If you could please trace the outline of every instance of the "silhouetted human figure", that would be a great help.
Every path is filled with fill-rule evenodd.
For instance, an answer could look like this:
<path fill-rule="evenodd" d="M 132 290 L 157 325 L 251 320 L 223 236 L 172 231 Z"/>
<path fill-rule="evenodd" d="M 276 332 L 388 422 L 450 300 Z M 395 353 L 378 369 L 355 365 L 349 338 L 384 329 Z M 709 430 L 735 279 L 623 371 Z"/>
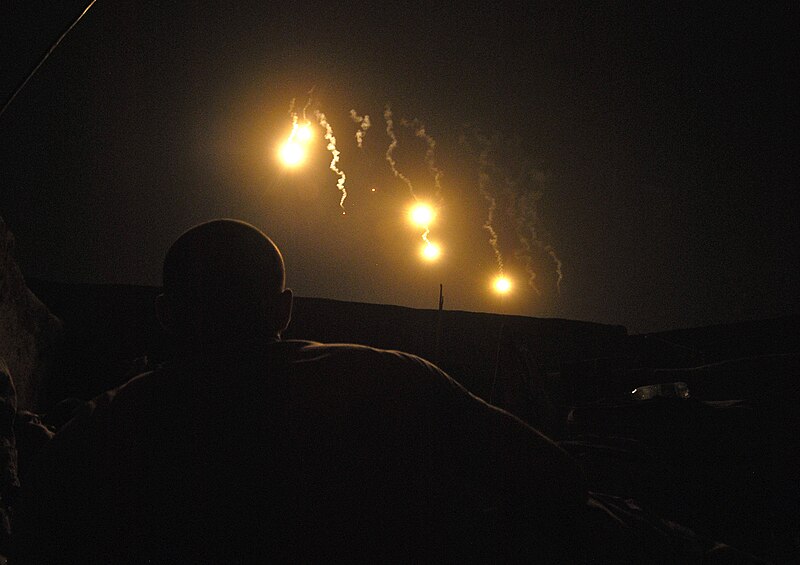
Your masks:
<path fill-rule="evenodd" d="M 516 418 L 481 401 L 432 364 L 409 354 L 353 345 L 279 340 L 291 317 L 292 292 L 285 288 L 283 258 L 271 240 L 251 225 L 233 220 L 219 220 L 199 225 L 182 235 L 167 252 L 163 272 L 163 293 L 156 302 L 160 320 L 174 338 L 179 354 L 170 362 L 92 400 L 50 441 L 25 486 L 16 522 L 18 562 L 87 563 L 227 563 L 289 561 L 461 560 L 500 555 L 515 544 L 513 537 L 520 532 L 530 546 L 565 558 L 574 545 L 566 534 L 588 498 L 579 467 L 552 442 Z"/>

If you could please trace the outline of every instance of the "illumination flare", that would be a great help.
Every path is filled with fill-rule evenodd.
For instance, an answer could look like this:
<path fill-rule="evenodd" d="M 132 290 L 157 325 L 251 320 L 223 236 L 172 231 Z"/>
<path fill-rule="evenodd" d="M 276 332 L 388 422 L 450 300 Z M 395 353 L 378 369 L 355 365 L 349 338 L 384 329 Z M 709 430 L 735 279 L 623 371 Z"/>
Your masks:
<path fill-rule="evenodd" d="M 431 261 L 438 259 L 441 254 L 441 248 L 436 244 L 429 241 L 422 247 L 422 255 L 426 260 Z"/>
<path fill-rule="evenodd" d="M 435 219 L 435 211 L 429 205 L 422 203 L 417 203 L 410 209 L 409 216 L 410 220 L 416 225 L 422 227 L 426 227 Z"/>
<path fill-rule="evenodd" d="M 386 123 L 386 132 L 391 141 L 385 155 L 385 160 L 389 163 L 392 173 L 406 184 L 412 197 L 417 201 L 417 197 L 413 189 L 411 181 L 401 173 L 397 169 L 393 154 L 398 144 L 398 140 L 394 128 L 393 112 L 387 103 L 384 110 L 384 119 Z M 429 222 L 415 222 L 426 229 L 421 237 L 427 246 L 423 250 L 427 250 L 434 245 L 430 241 L 428 237 L 430 233 Z M 433 220 L 433 212 L 428 206 L 430 216 L 430 220 Z"/>
<path fill-rule="evenodd" d="M 295 136 L 300 142 L 304 143 L 308 143 L 312 139 L 313 135 L 311 128 L 310 123 L 307 123 L 301 126 L 296 126 Z"/>
<path fill-rule="evenodd" d="M 298 122 L 298 117 L 295 112 L 291 112 L 292 120 L 292 129 L 286 141 L 280 148 L 279 155 L 284 165 L 291 167 L 299 166 L 305 159 L 306 155 L 305 145 L 309 142 L 313 135 L 309 122 L 301 126 Z"/>
<path fill-rule="evenodd" d="M 489 243 L 495 256 L 501 276 L 505 267 L 494 223 L 500 214 L 509 220 L 519 244 L 514 250 L 514 256 L 524 262 L 528 278 L 527 283 L 538 295 L 542 294 L 536 283 L 538 279 L 535 267 L 544 261 L 552 261 L 556 278 L 554 286 L 559 296 L 563 274 L 563 265 L 541 224 L 539 205 L 548 176 L 529 159 L 520 139 L 505 139 L 499 132 L 490 137 L 469 128 L 461 133 L 460 144 L 476 157 L 478 164 L 478 190 L 488 204 L 487 218 L 482 227 L 489 233 Z"/>
<path fill-rule="evenodd" d="M 512 289 L 512 284 L 510 279 L 502 275 L 500 275 L 494 279 L 493 283 L 493 287 L 496 292 L 502 295 L 507 294 Z"/>
<path fill-rule="evenodd" d="M 299 144 L 293 141 L 287 141 L 280 149 L 279 155 L 284 165 L 290 167 L 295 167 L 300 165 L 305 159 L 305 151 Z"/>
<path fill-rule="evenodd" d="M 421 227 L 425 230 L 421 236 L 422 239 L 425 244 L 422 250 L 422 254 L 426 259 L 431 260 L 438 258 L 440 252 L 440 248 L 429 240 L 430 229 L 430 225 L 436 217 L 436 212 L 432 207 L 425 203 L 417 202 L 409 209 L 408 217 L 413 225 Z"/>

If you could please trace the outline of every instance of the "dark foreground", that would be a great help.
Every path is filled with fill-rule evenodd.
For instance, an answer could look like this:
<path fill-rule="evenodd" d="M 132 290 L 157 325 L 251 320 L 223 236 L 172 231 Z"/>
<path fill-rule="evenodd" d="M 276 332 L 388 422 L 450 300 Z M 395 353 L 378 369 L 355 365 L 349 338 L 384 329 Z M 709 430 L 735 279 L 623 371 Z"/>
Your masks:
<path fill-rule="evenodd" d="M 798 462 L 797 415 L 798 389 L 797 320 L 792 318 L 721 328 L 709 328 L 646 336 L 628 336 L 624 328 L 557 320 L 539 320 L 457 312 L 437 312 L 299 298 L 290 337 L 305 337 L 327 341 L 351 341 L 404 350 L 432 359 L 475 394 L 505 408 L 553 438 L 582 464 L 593 492 L 598 506 L 639 527 L 605 531 L 602 520 L 594 529 L 605 537 L 610 552 L 600 562 L 614 561 L 639 544 L 663 545 L 659 562 L 677 562 L 669 557 L 674 540 L 702 539 L 726 543 L 772 562 L 798 562 Z M 70 396 L 86 400 L 149 366 L 170 356 L 150 307 L 156 288 L 79 286 L 31 281 L 30 286 L 64 322 L 64 337 L 55 351 L 35 411 L 54 416 L 57 402 Z M 639 385 L 686 382 L 689 398 L 658 397 L 634 401 L 628 392 Z M 524 534 L 508 541 L 519 549 L 526 547 Z M 708 544 L 702 551 L 718 556 L 724 551 Z M 679 525 L 691 529 L 695 538 L 680 535 Z"/>

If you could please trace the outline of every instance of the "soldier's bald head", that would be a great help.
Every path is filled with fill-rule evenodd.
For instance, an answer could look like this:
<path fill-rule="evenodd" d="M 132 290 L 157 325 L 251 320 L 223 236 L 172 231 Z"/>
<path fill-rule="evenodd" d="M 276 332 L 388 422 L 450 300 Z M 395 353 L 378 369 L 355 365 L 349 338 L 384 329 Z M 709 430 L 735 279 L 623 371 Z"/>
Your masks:
<path fill-rule="evenodd" d="M 163 267 L 163 280 L 164 294 L 169 303 L 173 321 L 180 333 L 229 334 L 234 332 L 251 331 L 269 321 L 264 319 L 282 315 L 279 303 L 285 291 L 285 270 L 283 258 L 277 246 L 259 229 L 245 222 L 229 219 L 220 219 L 204 223 L 189 229 L 176 240 L 167 252 Z"/>

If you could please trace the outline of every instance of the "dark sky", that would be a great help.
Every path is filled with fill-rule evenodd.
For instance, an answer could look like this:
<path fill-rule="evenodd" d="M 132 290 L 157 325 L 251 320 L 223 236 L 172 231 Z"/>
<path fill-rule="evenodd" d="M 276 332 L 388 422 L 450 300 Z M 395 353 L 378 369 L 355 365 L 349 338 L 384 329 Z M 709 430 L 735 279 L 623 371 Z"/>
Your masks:
<path fill-rule="evenodd" d="M 66 281 L 160 284 L 160 262 L 171 240 L 194 223 L 220 216 L 244 218 L 270 234 L 286 254 L 289 284 L 299 295 L 436 308 L 439 282 L 444 284 L 447 308 L 559 317 L 619 324 L 639 332 L 798 313 L 797 95 L 789 85 L 798 72 L 794 25 L 799 7 L 788 2 L 714 9 L 693 3 L 594 3 L 586 7 L 526 2 L 474 4 L 402 3 L 136 2 L 97 1 L 0 119 L 0 213 L 18 237 L 17 257 L 26 275 Z M 441 261 L 432 265 L 418 259 L 419 235 L 404 219 L 409 189 L 392 175 L 384 156 L 389 144 L 381 112 L 389 103 L 396 118 L 419 119 L 435 144 L 435 166 L 441 171 L 440 210 L 431 235 L 445 250 Z M 4 2 L 0 93 L 5 100 L 85 6 L 83 2 Z M 336 135 L 349 194 L 344 217 L 324 141 L 318 140 L 306 166 L 290 173 L 277 164 L 273 153 L 290 129 L 289 101 L 304 105 L 313 87 L 311 110 L 324 112 Z M 423 140 L 398 126 L 397 168 L 411 180 L 418 197 L 436 199 Z M 492 172 L 484 188 L 498 201 L 493 223 L 506 270 L 516 283 L 504 304 L 487 286 L 498 267 L 484 225 L 489 205 L 480 190 L 480 147 L 489 148 Z M 373 118 L 361 150 L 356 146 L 350 109 Z M 539 243 L 524 247 L 516 229 L 534 230 Z M 550 251 L 560 259 L 563 278 L 558 293 L 556 264 Z M 527 285 L 528 268 L 535 272 L 537 292 Z"/>

